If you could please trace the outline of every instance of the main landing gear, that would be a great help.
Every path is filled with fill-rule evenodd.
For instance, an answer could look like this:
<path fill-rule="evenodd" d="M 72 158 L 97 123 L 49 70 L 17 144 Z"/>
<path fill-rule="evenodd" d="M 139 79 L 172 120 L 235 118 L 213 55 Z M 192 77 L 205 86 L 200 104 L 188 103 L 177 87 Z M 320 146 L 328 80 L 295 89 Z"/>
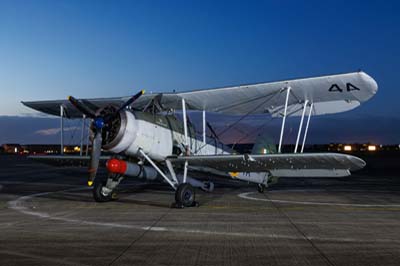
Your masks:
<path fill-rule="evenodd" d="M 122 178 L 123 177 L 112 176 L 107 177 L 109 178 L 104 178 L 98 177 L 94 180 L 94 184 L 92 192 L 93 192 L 93 196 L 96 202 L 106 202 L 117 199 L 117 195 L 115 191 L 116 186 L 118 185 Z"/>
<path fill-rule="evenodd" d="M 107 194 L 103 193 L 103 189 L 105 186 L 107 182 L 107 179 L 103 178 L 97 177 L 94 182 L 93 191 L 92 189 L 93 195 L 93 196 L 96 202 L 106 202 L 111 200 L 112 199 L 112 195 L 111 193 Z"/>
<path fill-rule="evenodd" d="M 175 192 L 175 203 L 173 203 L 171 207 L 179 208 L 199 206 L 198 202 L 195 201 L 195 189 L 188 183 L 181 183 L 177 188 Z"/>
<path fill-rule="evenodd" d="M 258 184 L 258 185 L 257 189 L 259 193 L 264 193 L 266 186 L 265 184 Z"/>

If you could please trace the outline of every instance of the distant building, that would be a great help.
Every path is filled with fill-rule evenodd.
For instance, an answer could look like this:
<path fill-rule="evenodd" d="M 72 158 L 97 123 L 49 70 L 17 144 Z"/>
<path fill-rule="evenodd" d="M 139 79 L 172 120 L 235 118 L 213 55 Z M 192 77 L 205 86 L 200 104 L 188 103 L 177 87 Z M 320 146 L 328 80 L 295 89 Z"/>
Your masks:
<path fill-rule="evenodd" d="M 34 154 L 32 155 L 39 154 L 60 154 L 60 152 L 61 148 L 59 144 L 28 144 L 24 145 L 18 144 L 3 144 L 1 147 L 0 153 L 13 154 Z M 80 147 L 75 145 L 66 145 L 68 146 L 64 146 L 64 153 L 67 154 L 79 154 L 80 152 Z M 83 152 L 85 153 L 86 151 L 85 146 Z"/>
<path fill-rule="evenodd" d="M 333 143 L 329 144 L 313 144 L 305 145 L 304 152 L 328 152 L 351 153 L 370 153 L 383 152 L 396 153 L 400 152 L 400 144 L 394 145 L 379 145 L 368 143 L 364 144 L 352 143 L 354 144 L 346 143 Z M 59 144 L 28 144 L 24 145 L 12 143 L 0 145 L 0 153 L 11 154 L 33 154 L 31 155 L 40 154 L 60 154 L 60 150 L 61 148 Z M 258 144 L 255 149 L 253 143 L 242 143 L 240 144 L 232 144 L 228 145 L 236 151 L 241 154 L 247 153 L 264 154 L 276 153 L 276 145 L 272 143 Z M 64 148 L 64 154 L 80 154 L 80 146 L 74 145 L 66 145 Z M 295 144 L 286 144 L 288 145 L 283 145 L 282 150 L 283 153 L 294 153 Z M 86 146 L 83 146 L 83 154 L 86 154 Z M 301 146 L 298 147 L 298 153 L 301 149 Z M 89 145 L 89 153 L 91 149 Z"/>
<path fill-rule="evenodd" d="M 22 145 L 23 149 L 24 149 L 24 153 L 29 154 L 59 154 L 61 149 L 59 144 L 53 144 L 55 145 L 50 144 L 46 145 L 40 144 L 31 144 L 27 145 Z"/>
<path fill-rule="evenodd" d="M 10 143 L 8 144 L 3 144 L 2 147 L 4 151 L 4 153 L 11 154 L 17 154 L 24 151 L 20 144 Z"/>
<path fill-rule="evenodd" d="M 59 144 L 29 144 L 27 145 L 22 145 L 24 153 L 29 154 L 60 154 L 61 148 Z M 66 145 L 63 150 L 64 154 L 75 154 L 80 153 L 80 147 L 75 145 Z M 86 152 L 85 148 L 83 152 Z"/>

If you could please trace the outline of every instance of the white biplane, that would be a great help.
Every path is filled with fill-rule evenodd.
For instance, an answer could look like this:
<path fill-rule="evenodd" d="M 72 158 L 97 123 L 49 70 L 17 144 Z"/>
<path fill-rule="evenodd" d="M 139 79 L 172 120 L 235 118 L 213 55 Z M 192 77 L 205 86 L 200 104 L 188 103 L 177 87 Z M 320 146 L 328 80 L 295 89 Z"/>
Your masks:
<path fill-rule="evenodd" d="M 342 177 L 350 175 L 350 172 L 363 168 L 366 163 L 361 159 L 347 154 L 329 153 L 303 153 L 311 116 L 344 112 L 352 109 L 371 98 L 377 91 L 377 83 L 366 73 L 360 72 L 265 83 L 172 93 L 145 94 L 143 90 L 132 97 L 77 99 L 70 97 L 66 100 L 36 101 L 23 102 L 24 105 L 44 113 L 70 118 L 80 118 L 85 117 L 91 119 L 92 147 L 90 156 L 46 156 L 51 159 L 72 158 L 89 161 L 89 172 L 88 185 L 93 187 L 94 200 L 101 202 L 112 200 L 114 191 L 120 182 L 127 176 L 141 178 L 147 180 L 163 180 L 175 190 L 175 204 L 179 207 L 196 206 L 194 187 L 209 191 L 213 190 L 213 183 L 200 181 L 190 176 L 190 172 L 199 172 L 256 183 L 260 192 L 277 177 Z M 234 115 L 263 114 L 275 117 L 283 117 L 278 148 L 276 153 L 259 154 L 239 154 L 218 141 L 212 128 L 206 121 L 206 112 L 210 112 Z M 282 140 L 287 116 L 300 116 L 300 121 L 294 153 L 282 153 Z M 187 110 L 202 111 L 202 134 L 197 134 L 193 126 L 188 120 Z M 106 165 L 109 175 L 95 178 L 101 160 L 107 160 Z M 307 119 L 303 135 L 302 145 L 299 145 L 305 116 Z M 177 119 L 176 110 L 181 111 L 183 119 Z M 114 156 L 101 156 L 102 149 Z M 213 137 L 207 137 L 207 127 L 213 133 Z"/>

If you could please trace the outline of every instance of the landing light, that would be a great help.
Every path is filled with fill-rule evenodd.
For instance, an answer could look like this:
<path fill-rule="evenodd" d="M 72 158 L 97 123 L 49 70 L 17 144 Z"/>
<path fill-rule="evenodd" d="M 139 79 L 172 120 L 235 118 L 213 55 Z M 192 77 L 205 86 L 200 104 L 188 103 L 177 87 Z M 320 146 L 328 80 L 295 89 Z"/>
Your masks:
<path fill-rule="evenodd" d="M 267 154 L 267 149 L 265 148 L 263 148 L 262 151 L 263 154 Z"/>
<path fill-rule="evenodd" d="M 369 145 L 368 147 L 368 151 L 376 151 L 376 146 L 374 145 Z"/>
<path fill-rule="evenodd" d="M 345 145 L 344 147 L 344 151 L 352 151 L 352 147 L 349 145 Z"/>

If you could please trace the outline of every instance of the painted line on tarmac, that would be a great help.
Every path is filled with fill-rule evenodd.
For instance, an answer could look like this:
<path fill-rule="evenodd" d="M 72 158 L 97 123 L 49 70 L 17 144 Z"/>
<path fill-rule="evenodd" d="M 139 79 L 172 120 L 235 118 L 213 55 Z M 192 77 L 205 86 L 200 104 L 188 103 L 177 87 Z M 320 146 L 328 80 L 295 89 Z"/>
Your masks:
<path fill-rule="evenodd" d="M 297 204 L 304 205 L 310 205 L 331 206 L 352 207 L 371 207 L 386 208 L 391 207 L 400 208 L 400 204 L 359 204 L 345 203 L 323 202 L 298 201 L 286 200 L 269 199 L 265 198 L 258 198 L 249 196 L 250 194 L 254 194 L 256 192 L 244 192 L 246 193 L 242 193 L 238 194 L 239 197 L 244 199 L 258 201 L 274 202 L 279 203 Z"/>
<path fill-rule="evenodd" d="M 7 177 L 24 176 L 34 174 L 39 174 L 51 172 L 55 172 L 61 170 L 78 169 L 80 168 L 72 167 L 53 167 L 51 168 L 37 168 L 24 171 L 9 173 L 11 172 L 4 173 L 0 173 L 0 176 L 3 177 Z"/>
<path fill-rule="evenodd" d="M 56 259 L 43 256 L 20 252 L 14 251 L 4 250 L 0 250 L 0 254 L 3 254 L 11 256 L 16 256 L 28 258 L 43 261 L 48 262 L 53 264 L 54 265 L 70 265 L 74 266 L 87 265 L 89 264 L 84 264 L 76 262 L 69 262 L 65 260 L 60 259 Z"/>
<path fill-rule="evenodd" d="M 337 192 L 344 192 L 363 193 L 367 192 L 370 193 L 391 193 L 396 192 L 398 191 L 390 190 L 376 190 L 356 189 L 334 189 L 336 190 L 330 189 L 315 189 L 309 188 L 311 189 L 280 189 L 268 190 L 268 193 L 272 193 L 291 192 Z"/>
<path fill-rule="evenodd" d="M 72 187 L 76 188 L 76 185 L 65 184 L 61 183 L 54 183 L 36 182 L 33 180 L 31 181 L 26 182 L 20 181 L 1 181 L 0 188 L 0 189 L 5 186 L 2 185 L 28 185 L 45 186 L 59 186 Z"/>
<path fill-rule="evenodd" d="M 24 202 L 33 198 L 56 193 L 60 193 L 73 191 L 86 190 L 90 188 L 76 188 L 59 191 L 39 193 L 20 197 L 14 200 L 8 202 L 8 207 L 23 214 L 29 215 L 45 219 L 60 221 L 78 224 L 113 228 L 121 228 L 139 230 L 158 232 L 164 232 L 181 233 L 192 234 L 215 235 L 223 236 L 244 237 L 267 238 L 276 239 L 299 240 L 304 240 L 304 236 L 300 236 L 277 234 L 249 233 L 215 231 L 195 229 L 183 229 L 167 227 L 147 226 L 143 226 L 126 224 L 103 222 L 97 222 L 79 219 L 52 216 L 52 215 L 48 213 L 31 210 L 28 207 L 24 206 Z M 375 243 L 379 242 L 382 243 L 400 243 L 400 240 L 392 239 L 374 239 L 374 240 L 350 238 L 331 238 L 307 236 L 308 239 L 313 240 L 336 242 L 349 242 L 368 243 L 366 242 Z"/>

